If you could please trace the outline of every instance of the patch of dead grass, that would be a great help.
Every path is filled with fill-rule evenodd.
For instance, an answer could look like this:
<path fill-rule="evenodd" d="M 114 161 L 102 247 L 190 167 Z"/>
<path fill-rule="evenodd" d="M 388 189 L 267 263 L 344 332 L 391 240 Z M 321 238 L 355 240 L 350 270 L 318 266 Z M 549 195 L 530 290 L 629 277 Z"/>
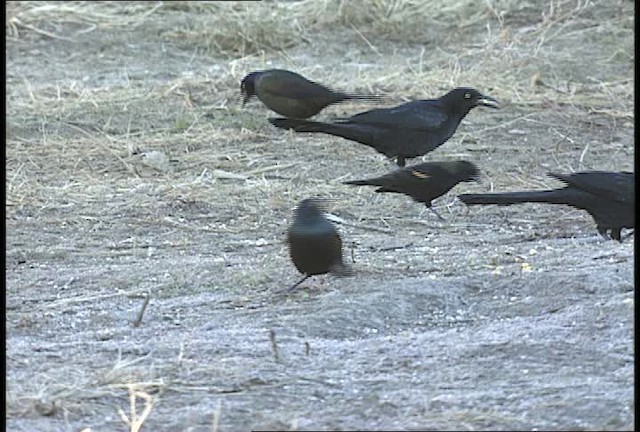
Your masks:
<path fill-rule="evenodd" d="M 124 28 L 137 26 L 143 24 L 145 20 L 161 7 L 161 3 L 152 4 L 145 2 L 96 2 L 80 1 L 58 2 L 36 1 L 9 2 L 6 11 L 5 27 L 9 37 L 19 39 L 23 31 L 30 31 L 48 37 L 65 40 L 72 40 L 96 29 Z M 66 25 L 73 25 L 78 27 L 72 36 L 61 35 L 61 27 Z"/>
<path fill-rule="evenodd" d="M 203 45 L 213 52 L 231 57 L 245 57 L 263 52 L 285 50 L 305 41 L 304 17 L 295 13 L 296 3 L 268 2 L 165 2 L 166 10 L 176 10 L 202 14 L 203 18 L 194 22 L 192 26 L 167 32 L 165 36 L 195 44 Z"/>
<path fill-rule="evenodd" d="M 286 51 L 301 43 L 321 43 L 320 34 L 358 39 L 375 52 L 382 53 L 389 40 L 406 43 L 415 48 L 404 64 L 378 65 L 376 72 L 354 75 L 348 70 L 331 69 L 313 73 L 313 78 L 329 82 L 344 82 L 352 88 L 384 88 L 389 92 L 421 97 L 435 97 L 447 89 L 459 85 L 471 85 L 489 92 L 504 102 L 533 108 L 551 103 L 581 106 L 588 111 L 602 112 L 624 118 L 632 118 L 633 79 L 613 79 L 614 69 L 626 64 L 629 74 L 633 67 L 629 34 L 633 31 L 632 5 L 627 2 L 564 0 L 534 3 L 526 3 L 510 0 L 488 0 L 482 3 L 466 0 L 452 2 L 432 1 L 362 0 L 307 0 L 298 2 L 167 2 L 151 5 L 132 3 L 126 8 L 117 2 L 49 4 L 45 2 L 22 2 L 10 7 L 7 16 L 8 28 L 26 23 L 31 26 L 54 27 L 69 21 L 83 22 L 103 28 L 113 25 L 134 26 L 157 13 L 165 14 L 185 12 L 198 13 L 198 18 L 190 25 L 168 30 L 164 36 L 192 45 L 206 47 L 211 53 L 236 59 L 212 85 L 228 99 L 237 96 L 237 83 L 243 74 L 254 68 L 259 56 L 278 52 L 288 64 Z M 74 93 L 78 102 L 99 103 L 96 98 L 109 95 L 95 95 L 77 88 L 57 89 L 50 96 L 59 101 L 66 91 Z M 157 93 L 177 91 L 187 83 L 175 82 L 167 89 L 156 89 Z M 47 105 L 41 95 L 29 90 L 31 102 Z M 584 64 L 585 59 L 591 67 L 582 72 L 575 63 Z M 284 64 L 289 67 L 305 72 L 305 66 Z M 602 49 L 602 38 L 607 40 L 607 50 Z M 343 30 L 336 33 L 330 29 L 337 26 Z M 623 61 L 611 62 L 615 56 Z"/>
<path fill-rule="evenodd" d="M 166 297 L 238 286 L 254 297 L 256 290 L 287 285 L 299 276 L 285 254 L 284 233 L 294 203 L 310 195 L 334 198 L 346 246 L 356 239 L 369 246 L 373 241 L 362 233 L 383 232 L 377 240 L 381 244 L 410 229 L 418 236 L 447 234 L 460 245 L 479 230 L 504 230 L 476 248 L 502 248 L 506 240 L 521 242 L 527 236 L 557 238 L 559 218 L 573 229 L 577 220 L 590 233 L 594 223 L 581 211 L 536 205 L 536 219 L 519 220 L 506 210 L 489 208 L 468 212 L 454 199 L 455 193 L 493 189 L 515 189 L 557 187 L 557 182 L 544 176 L 544 140 L 549 138 L 558 166 L 571 170 L 592 164 L 594 169 L 615 169 L 620 159 L 630 160 L 633 148 L 573 141 L 579 134 L 563 123 L 580 118 L 605 122 L 588 127 L 612 131 L 633 119 L 632 3 L 617 1 L 421 1 L 310 0 L 293 3 L 165 2 L 161 3 L 25 2 L 7 4 L 7 36 L 21 39 L 27 31 L 56 39 L 81 37 L 82 31 L 137 26 L 162 14 L 188 12 L 198 16 L 193 25 L 163 35 L 206 47 L 226 59 L 217 76 L 175 80 L 160 86 L 130 85 L 100 88 L 83 85 L 36 84 L 23 80 L 8 86 L 8 121 L 31 135 L 7 135 L 7 215 L 24 224 L 26 216 L 16 213 L 25 208 L 29 219 L 38 219 L 41 211 L 65 209 L 77 217 L 107 221 L 104 235 L 119 237 L 114 225 L 152 246 L 162 244 L 152 234 L 131 234 L 132 226 L 147 225 L 156 232 L 168 227 L 190 238 L 205 237 L 225 250 L 213 258 L 212 282 L 193 285 L 193 273 L 186 273 L 165 286 Z M 346 89 L 383 87 L 396 98 L 435 97 L 454 85 L 472 85 L 497 97 L 505 104 L 504 119 L 474 113 L 447 146 L 432 155 L 437 159 L 480 156 L 499 147 L 496 158 L 480 168 L 490 174 L 487 185 L 461 185 L 436 203 L 438 210 L 445 206 L 452 220 L 445 227 L 433 221 L 428 212 L 405 197 L 373 193 L 370 189 L 341 186 L 340 180 L 388 172 L 392 167 L 366 147 L 325 137 L 279 134 L 265 125 L 266 111 L 258 104 L 240 112 L 231 102 L 243 74 L 264 64 L 266 58 Z M 88 377 L 65 375 L 65 382 L 49 379 L 38 384 L 12 377 L 14 392 L 7 392 L 7 417 L 46 416 L 99 399 L 118 400 L 113 408 L 132 431 L 152 415 L 157 393 L 166 388 L 169 374 L 152 374 L 147 367 L 120 360 L 111 368 Z M 318 34 L 313 43 L 336 46 L 337 36 L 350 35 L 368 55 L 377 51 L 380 62 L 359 73 L 359 65 L 336 63 L 329 57 L 296 60 L 281 51 L 304 43 L 311 33 Z M 425 254 L 441 272 L 457 273 L 461 267 L 457 249 L 442 247 L 440 251 L 410 249 L 403 259 L 418 272 L 425 268 Z M 382 255 L 360 249 L 358 259 L 375 275 L 407 273 L 390 267 Z M 172 167 L 170 171 L 140 170 L 140 152 L 163 152 Z M 47 308 L 106 300 L 114 294 L 69 297 L 68 292 Z M 525 143 L 520 135 L 495 137 L 490 133 L 528 126 L 540 132 Z M 39 222 L 50 226 L 73 219 L 67 212 Z M 519 270 L 520 263 L 496 253 L 496 263 Z M 259 258 L 239 266 L 237 257 L 248 249 Z M 51 126 L 63 122 L 75 125 L 58 134 Z M 487 265 L 486 253 L 477 255 L 476 270 Z M 401 52 L 390 56 L 388 39 L 396 42 Z M 71 35 L 63 31 L 66 25 L 79 26 Z M 160 126 L 147 128 L 146 119 L 154 119 Z M 344 105 L 347 112 L 370 108 Z M 127 395 L 130 403 L 128 413 L 121 403 Z M 107 244 L 111 240 L 96 236 L 95 242 Z M 470 153 L 486 144 L 486 153 Z M 188 241 L 187 253 L 199 253 Z M 232 272 L 223 267 L 227 261 L 234 264 Z M 520 231 L 507 225 L 524 224 Z M 195 392 L 188 382 L 183 391 Z M 513 155 L 522 148 L 520 160 Z"/>

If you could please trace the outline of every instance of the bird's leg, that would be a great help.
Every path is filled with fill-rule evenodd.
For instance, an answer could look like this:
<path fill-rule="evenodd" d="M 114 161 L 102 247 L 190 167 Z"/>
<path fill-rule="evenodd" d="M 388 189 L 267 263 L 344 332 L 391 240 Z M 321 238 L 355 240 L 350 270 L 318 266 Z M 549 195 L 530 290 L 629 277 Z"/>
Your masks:
<path fill-rule="evenodd" d="M 465 216 L 468 216 L 470 212 L 469 206 L 465 205 L 464 208 L 465 206 Z"/>
<path fill-rule="evenodd" d="M 621 236 L 621 228 L 612 228 L 611 231 L 611 238 L 620 242 L 622 241 Z"/>
<path fill-rule="evenodd" d="M 610 240 L 612 238 L 608 235 L 607 228 L 597 226 L 597 230 L 600 235 L 606 240 Z"/>
<path fill-rule="evenodd" d="M 289 292 L 293 290 L 311 276 L 312 275 L 305 274 L 303 278 L 287 289 L 278 291 L 277 293 L 280 293 Z"/>
<path fill-rule="evenodd" d="M 445 221 L 445 219 L 437 213 L 435 209 L 433 207 L 429 206 L 427 208 L 434 214 L 435 214 L 440 221 Z"/>
<path fill-rule="evenodd" d="M 398 166 L 395 159 L 393 157 L 390 157 L 385 159 L 385 161 L 390 165 L 390 169 L 392 169 L 394 170 L 398 168 Z"/>
<path fill-rule="evenodd" d="M 401 156 L 397 156 L 396 162 L 399 168 L 400 167 L 405 167 L 406 164 L 405 157 Z"/>

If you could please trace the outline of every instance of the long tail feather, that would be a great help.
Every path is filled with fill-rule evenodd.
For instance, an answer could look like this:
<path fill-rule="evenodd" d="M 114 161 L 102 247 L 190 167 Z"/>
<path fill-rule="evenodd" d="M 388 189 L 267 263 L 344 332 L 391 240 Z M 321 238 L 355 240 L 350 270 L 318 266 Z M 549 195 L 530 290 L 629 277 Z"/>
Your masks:
<path fill-rule="evenodd" d="M 340 137 L 367 145 L 371 146 L 371 142 L 374 142 L 372 133 L 376 132 L 366 125 L 345 124 L 337 123 L 328 123 L 297 119 L 287 118 L 270 118 L 268 122 L 279 128 L 288 129 L 292 129 L 296 132 L 318 132 Z"/>
<path fill-rule="evenodd" d="M 347 181 L 343 182 L 343 184 L 352 185 L 362 186 L 366 185 L 375 186 L 379 186 L 376 182 L 371 179 L 367 179 L 363 180 L 355 180 Z"/>
<path fill-rule="evenodd" d="M 567 198 L 570 198 L 564 189 L 558 189 L 558 190 L 536 191 L 515 192 L 503 193 L 471 194 L 462 194 L 457 197 L 467 205 L 489 204 L 498 205 L 508 205 L 531 202 L 558 204 L 567 204 Z"/>

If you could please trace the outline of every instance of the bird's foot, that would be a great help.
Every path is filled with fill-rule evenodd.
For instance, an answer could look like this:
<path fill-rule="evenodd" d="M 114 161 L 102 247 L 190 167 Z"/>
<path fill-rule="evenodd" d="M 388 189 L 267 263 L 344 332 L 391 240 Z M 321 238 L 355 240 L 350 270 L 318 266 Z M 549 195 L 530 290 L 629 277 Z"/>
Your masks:
<path fill-rule="evenodd" d="M 275 291 L 275 294 L 282 294 L 291 292 L 307 279 L 311 276 L 305 274 L 304 277 L 297 282 L 293 285 L 291 287 Z"/>
<path fill-rule="evenodd" d="M 431 207 L 428 207 L 431 212 L 436 215 L 437 218 L 442 222 L 446 222 L 446 218 L 445 220 L 436 210 Z"/>

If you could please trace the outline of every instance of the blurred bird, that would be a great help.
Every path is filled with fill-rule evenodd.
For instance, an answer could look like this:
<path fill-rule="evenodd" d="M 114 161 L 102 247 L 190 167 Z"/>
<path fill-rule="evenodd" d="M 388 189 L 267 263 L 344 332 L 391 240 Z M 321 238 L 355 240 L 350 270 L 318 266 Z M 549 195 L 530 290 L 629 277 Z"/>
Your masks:
<path fill-rule="evenodd" d="M 598 233 L 607 239 L 609 230 L 613 239 L 621 241 L 621 228 L 635 228 L 635 174 L 630 172 L 615 172 L 592 171 L 569 174 L 548 173 L 550 177 L 558 179 L 567 185 L 562 188 L 549 190 L 479 194 L 462 194 L 457 197 L 467 205 L 488 204 L 493 204 L 502 206 L 523 203 L 538 203 L 563 204 L 587 211 L 592 217 L 596 223 Z"/>
<path fill-rule="evenodd" d="M 278 128 L 291 129 L 297 132 L 319 132 L 337 136 L 366 145 L 390 158 L 395 157 L 397 165 L 401 167 L 405 166 L 405 159 L 424 155 L 434 150 L 448 140 L 456 130 L 459 124 L 472 108 L 479 106 L 498 108 L 497 100 L 482 94 L 477 90 L 470 88 L 455 88 L 438 99 L 413 101 L 391 108 L 381 108 L 360 113 L 348 118 L 329 123 L 296 119 L 270 118 L 269 121 Z"/>
<path fill-rule="evenodd" d="M 272 69 L 253 72 L 244 77 L 241 83 L 241 92 L 243 96 L 243 108 L 252 96 L 257 96 L 260 101 L 270 109 L 286 117 L 304 119 L 313 116 L 329 105 L 349 100 L 381 100 L 382 96 L 359 94 L 351 94 L 334 91 L 324 86 L 309 80 L 298 74 L 290 71 L 278 69 Z"/>
<path fill-rule="evenodd" d="M 352 270 L 343 263 L 342 252 L 342 241 L 334 225 L 323 215 L 322 208 L 323 202 L 318 199 L 305 199 L 297 206 L 293 222 L 288 230 L 287 237 L 290 256 L 295 266 L 299 272 L 304 274 L 304 277 L 285 291 L 291 291 L 311 276 L 330 272 L 338 276 L 349 276 Z"/>
<path fill-rule="evenodd" d="M 478 181 L 480 173 L 475 165 L 468 161 L 461 160 L 457 161 L 437 162 L 428 162 L 403 168 L 379 177 L 362 180 L 355 180 L 343 182 L 349 185 L 365 185 L 378 186 L 375 192 L 382 193 L 387 192 L 404 194 L 410 196 L 414 201 L 424 203 L 440 220 L 444 220 L 432 207 L 432 200 L 445 194 L 460 182 Z"/>

